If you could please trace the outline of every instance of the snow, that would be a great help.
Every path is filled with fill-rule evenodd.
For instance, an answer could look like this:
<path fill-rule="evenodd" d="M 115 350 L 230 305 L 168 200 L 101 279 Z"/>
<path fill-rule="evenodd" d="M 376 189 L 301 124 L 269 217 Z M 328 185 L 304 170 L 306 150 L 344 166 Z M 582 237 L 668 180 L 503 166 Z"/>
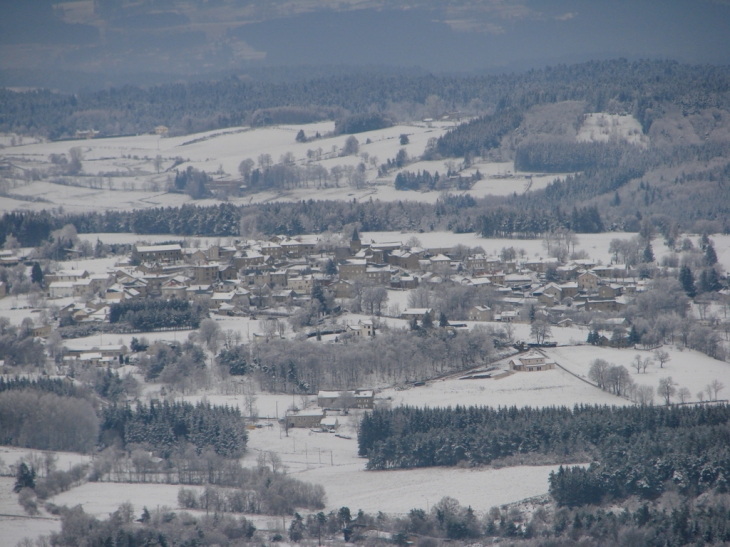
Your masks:
<path fill-rule="evenodd" d="M 49 500 L 58 506 L 67 505 L 71 507 L 81 504 L 86 512 L 99 518 L 106 518 L 117 509 L 122 503 L 129 502 L 135 507 L 135 513 L 141 513 L 143 506 L 151 510 L 166 506 L 176 509 L 178 507 L 177 496 L 180 486 L 176 485 L 145 483 L 123 483 L 89 482 L 53 497 Z"/>
<path fill-rule="evenodd" d="M 430 139 L 437 138 L 454 126 L 453 122 L 399 124 L 389 128 L 358 134 L 359 155 L 339 156 L 348 135 L 331 135 L 334 125 L 331 121 L 305 125 L 285 125 L 253 129 L 241 127 L 170 138 L 150 135 L 56 142 L 40 142 L 0 149 L 0 156 L 22 167 L 47 169 L 49 154 L 67 154 L 71 147 L 80 147 L 83 152 L 83 176 L 75 178 L 74 186 L 55 183 L 48 180 L 29 182 L 14 181 L 8 196 L 0 197 L 0 211 L 21 210 L 38 210 L 62 207 L 68 212 L 89 212 L 103 210 L 128 210 L 162 206 L 178 206 L 192 201 L 187 195 L 165 193 L 171 166 L 177 157 L 184 161 L 175 167 L 182 171 L 190 165 L 225 180 L 239 179 L 238 166 L 246 157 L 256 161 L 261 154 L 269 154 L 275 164 L 285 153 L 292 153 L 298 165 L 318 164 L 328 169 L 337 166 L 357 166 L 361 161 L 367 164 L 366 178 L 368 182 L 362 189 L 351 188 L 343 179 L 336 187 L 331 181 L 326 188 L 307 187 L 281 191 L 262 192 L 243 198 L 230 198 L 236 204 L 302 200 L 311 198 L 341 200 L 377 198 L 384 201 L 411 200 L 435 203 L 441 192 L 404 192 L 395 190 L 393 182 L 399 170 L 394 170 L 382 178 L 377 178 L 377 166 L 395 157 L 400 149 L 405 149 L 410 158 L 420 158 Z M 505 195 L 543 188 L 559 175 L 543 175 L 530 177 L 514 172 L 513 162 L 477 162 L 461 173 L 466 177 L 479 170 L 485 178 L 468 191 L 452 191 L 457 194 L 469 193 L 474 196 Z M 402 168 L 411 171 L 426 170 L 446 174 L 447 167 L 444 161 L 416 161 Z M 317 131 L 326 137 L 299 144 L 294 137 L 301 128 L 311 138 Z M 307 152 L 321 148 L 320 160 L 308 159 Z M 162 172 L 156 173 L 154 157 L 162 156 Z M 400 134 L 408 134 L 409 144 L 400 145 Z M 216 200 L 209 199 L 195 202 L 200 205 L 215 204 Z M 375 164 L 365 160 L 365 156 L 378 159 Z"/>
<path fill-rule="evenodd" d="M 631 362 L 637 354 L 643 358 L 653 358 L 653 352 L 634 349 L 598 348 L 591 346 L 576 346 L 574 347 L 562 347 L 546 350 L 546 354 L 570 371 L 582 377 L 587 378 L 591 363 L 598 357 L 614 364 L 625 366 L 629 371 L 633 380 L 638 384 L 650 386 L 657 390 L 659 379 L 670 376 L 678 384 L 676 388 L 687 387 L 691 394 L 690 401 L 698 401 L 697 393 L 703 390 L 712 380 L 719 380 L 726 385 L 725 390 L 720 392 L 719 399 L 730 399 L 730 363 L 716 360 L 696 351 L 669 346 L 662 347 L 670 356 L 670 361 L 661 368 L 657 360 L 645 373 L 637 374 L 635 369 L 631 369 Z M 655 402 L 662 403 L 658 396 Z M 708 399 L 706 393 L 703 398 Z"/>
<path fill-rule="evenodd" d="M 4 473 L 8 472 L 7 466 L 13 465 L 17 463 L 22 459 L 27 461 L 29 457 L 39 458 L 43 458 L 46 453 L 45 451 L 31 449 L 6 446 L 0 446 L 0 472 Z M 56 456 L 56 470 L 66 471 L 73 466 L 82 463 L 90 463 L 91 457 L 86 455 L 70 452 L 61 452 L 53 451 L 54 456 Z"/>
<path fill-rule="evenodd" d="M 592 113 L 586 115 L 585 119 L 578 132 L 577 140 L 585 142 L 607 142 L 611 140 L 624 140 L 634 144 L 639 144 L 643 146 L 648 146 L 649 140 L 648 136 L 644 135 L 640 122 L 632 115 L 624 115 L 601 113 Z"/>
<path fill-rule="evenodd" d="M 602 391 L 557 367 L 556 369 L 536 372 L 518 372 L 499 379 L 492 378 L 461 380 L 456 376 L 445 379 L 427 382 L 425 386 L 413 387 L 404 390 L 388 389 L 379 393 L 377 397 L 390 398 L 393 406 L 405 405 L 423 407 L 472 406 L 470 405 L 495 407 L 506 406 L 526 406 L 541 407 L 583 404 L 629 405 L 626 400 Z M 557 364 L 562 364 L 556 355 Z"/>

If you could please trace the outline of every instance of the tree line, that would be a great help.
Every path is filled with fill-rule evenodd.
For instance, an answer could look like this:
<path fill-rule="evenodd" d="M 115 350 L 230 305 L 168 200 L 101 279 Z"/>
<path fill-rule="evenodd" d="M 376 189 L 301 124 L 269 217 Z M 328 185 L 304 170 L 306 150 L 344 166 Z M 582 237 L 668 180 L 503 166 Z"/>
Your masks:
<path fill-rule="evenodd" d="M 239 409 L 213 406 L 203 403 L 199 404 L 159 402 L 152 401 L 147 405 L 139 403 L 134 407 L 127 405 L 117 405 L 105 407 L 101 412 L 100 421 L 100 436 L 102 446 L 110 446 L 118 442 L 123 447 L 129 444 L 141 445 L 167 456 L 184 444 L 190 444 L 200 451 L 209 448 L 216 453 L 226 457 L 237 457 L 246 450 L 247 436 L 244 422 Z"/>
<path fill-rule="evenodd" d="M 203 307 L 193 304 L 188 301 L 173 298 L 171 299 L 150 299 L 125 301 L 111 305 L 109 315 L 109 323 L 114 324 L 123 322 L 129 324 L 132 328 L 144 331 L 151 331 L 162 328 L 187 328 L 198 329 L 201 320 L 208 314 Z"/>
<path fill-rule="evenodd" d="M 497 110 L 489 125 L 495 127 L 483 134 L 499 135 L 502 127 L 516 127 L 514 120 L 503 120 L 502 113 L 511 109 L 518 116 L 533 105 L 570 100 L 587 102 L 592 111 L 601 112 L 613 105 L 633 113 L 646 132 L 667 102 L 691 108 L 726 107 L 728 102 L 725 92 L 730 77 L 727 67 L 685 65 L 669 61 L 629 61 L 619 60 L 595 61 L 569 66 L 562 65 L 518 74 L 487 76 L 438 76 L 434 75 L 353 73 L 292 82 L 249 81 L 233 77 L 217 81 L 162 85 L 144 89 L 130 86 L 70 95 L 41 90 L 18 92 L 0 89 L 0 130 L 47 136 L 54 139 L 69 136 L 93 126 L 105 136 L 148 132 L 161 123 L 168 126 L 173 134 L 187 133 L 246 124 L 291 123 L 342 118 L 345 114 L 385 115 L 397 105 L 423 105 L 435 97 L 443 110 L 432 114 L 437 116 L 445 110 L 472 110 L 475 103 L 481 111 Z M 450 137 L 444 140 L 444 153 L 452 153 L 458 149 L 475 151 L 491 144 L 488 138 L 468 136 L 471 129 L 458 138 Z"/>
<path fill-rule="evenodd" d="M 574 506 L 600 502 L 604 498 L 621 500 L 631 495 L 653 500 L 671 486 L 684 494 L 694 496 L 709 490 L 727 491 L 730 481 L 730 404 L 675 407 L 633 406 L 629 407 L 583 406 L 535 409 L 530 407 L 493 409 L 475 407 L 378 409 L 363 417 L 358 435 L 359 455 L 368 457 L 368 469 L 406 468 L 434 466 L 452 466 L 462 462 L 472 466 L 485 465 L 517 454 L 568 455 L 595 461 L 588 469 L 580 467 L 565 468 L 550 478 L 550 493 L 560 505 Z"/>

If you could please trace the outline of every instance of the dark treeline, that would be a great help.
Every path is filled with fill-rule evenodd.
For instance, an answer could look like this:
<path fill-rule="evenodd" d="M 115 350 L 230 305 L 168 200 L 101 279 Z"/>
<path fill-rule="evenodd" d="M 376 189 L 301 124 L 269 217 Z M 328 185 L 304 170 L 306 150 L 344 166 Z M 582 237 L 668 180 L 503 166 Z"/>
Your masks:
<path fill-rule="evenodd" d="M 461 125 L 439 138 L 435 151 L 442 156 L 450 156 L 463 157 L 469 155 L 483 155 L 486 151 L 499 147 L 504 136 L 519 127 L 523 119 L 522 112 L 513 108 L 507 108 L 494 114 L 481 117 Z"/>
<path fill-rule="evenodd" d="M 359 454 L 369 458 L 368 469 L 379 469 L 436 466 L 452 466 L 464 461 L 471 465 L 483 465 L 518 454 L 535 454 L 594 458 L 597 462 L 587 469 L 577 467 L 564 469 L 551 477 L 550 490 L 559 505 L 573 506 L 600 502 L 603 498 L 622 499 L 633 494 L 650 500 L 660 495 L 669 483 L 686 495 L 696 495 L 708 490 L 726 491 L 730 485 L 730 405 L 663 407 L 644 406 L 622 407 L 577 406 L 572 410 L 566 407 L 537 409 L 459 407 L 442 409 L 423 409 L 404 407 L 391 410 L 377 410 L 363 418 L 359 433 Z"/>
<path fill-rule="evenodd" d="M 583 171 L 590 168 L 607 169 L 612 169 L 617 167 L 625 155 L 636 151 L 636 146 L 625 143 L 608 143 L 556 141 L 554 142 L 530 142 L 518 146 L 515 152 L 515 169 L 520 171 L 535 172 L 543 171 L 553 173 Z"/>
<path fill-rule="evenodd" d="M 203 308 L 184 300 L 174 299 L 147 299 L 143 300 L 126 301 L 110 306 L 109 319 L 110 323 L 127 322 L 132 328 L 144 331 L 150 331 L 162 328 L 179 328 L 184 327 L 197 329 L 206 314 Z"/>
<path fill-rule="evenodd" d="M 194 405 L 187 403 L 150 402 L 149 406 L 140 404 L 133 408 L 128 405 L 107 407 L 102 410 L 100 439 L 103 445 L 110 446 L 117 442 L 124 446 L 131 444 L 139 444 L 166 455 L 188 443 L 200 450 L 210 448 L 218 454 L 227 457 L 234 457 L 246 451 L 247 433 L 239 410 L 227 407 L 217 407 L 201 403 Z"/>
<path fill-rule="evenodd" d="M 505 205 L 505 198 L 489 198 L 477 199 L 467 196 L 444 196 L 435 204 L 406 201 L 391 202 L 371 201 L 362 202 L 316 201 L 311 200 L 292 203 L 272 203 L 238 207 L 230 204 L 225 204 L 202 207 L 191 205 L 130 211 L 131 212 L 109 211 L 102 213 L 56 214 L 46 211 L 39 212 L 7 213 L 0 217 L 0 245 L 11 234 L 24 246 L 38 246 L 52 237 L 50 233 L 69 224 L 73 225 L 79 233 L 113 233 L 168 234 L 179 236 L 211 236 L 218 237 L 259 234 L 268 235 L 285 234 L 291 236 L 342 230 L 344 226 L 358 224 L 363 231 L 423 231 L 446 230 L 458 233 L 477 231 L 487 235 L 494 233 L 492 228 L 484 229 L 484 218 L 495 218 L 499 226 L 503 215 L 510 218 L 527 218 L 534 226 L 523 233 L 543 235 L 543 227 L 567 227 L 579 232 L 600 232 L 600 217 L 591 212 L 593 221 L 572 226 L 572 217 L 561 212 L 559 208 L 550 209 Z M 511 237 L 504 229 L 496 230 Z"/>
<path fill-rule="evenodd" d="M 580 233 L 598 233 L 604 231 L 605 227 L 597 208 L 593 206 L 579 209 L 574 208 L 570 215 L 563 213 L 559 207 L 551 211 L 542 210 L 538 208 L 517 211 L 506 208 L 499 208 L 478 217 L 479 231 L 483 237 L 521 237 L 530 238 L 553 232 L 561 228 L 565 228 Z"/>
<path fill-rule="evenodd" d="M 79 390 L 74 383 L 57 378 L 50 378 L 40 377 L 36 379 L 32 379 L 25 377 L 18 377 L 7 379 L 0 377 L 0 392 L 15 390 L 32 390 L 53 393 L 60 396 L 79 396 Z"/>
<path fill-rule="evenodd" d="M 689 108 L 726 107 L 730 73 L 727 67 L 694 66 L 665 61 L 628 61 L 621 59 L 547 68 L 526 73 L 495 76 L 455 76 L 367 74 L 349 74 L 288 83 L 242 81 L 234 77 L 222 81 L 164 85 L 145 89 L 129 86 L 96 92 L 67 95 L 43 91 L 15 92 L 0 89 L 0 130 L 47 135 L 52 138 L 74 135 L 76 130 L 94 127 L 106 135 L 130 134 L 149 131 L 163 123 L 175 133 L 200 131 L 273 119 L 277 123 L 294 123 L 275 109 L 285 107 L 295 113 L 294 121 L 339 116 L 343 110 L 356 114 L 388 111 L 394 104 L 424 105 L 429 97 L 439 97 L 447 110 L 463 109 L 477 100 L 482 111 L 496 110 L 498 114 L 485 123 L 494 127 L 479 134 L 496 136 L 513 128 L 516 120 L 499 112 L 514 109 L 515 117 L 534 105 L 568 100 L 585 101 L 594 112 L 604 111 L 614 102 L 635 115 L 646 131 L 654 119 L 661 114 L 661 105 L 668 102 Z M 475 135 L 472 128 L 466 127 L 459 133 L 445 137 L 438 151 L 451 155 L 458 150 L 479 152 L 494 142 Z M 306 117 L 301 109 L 313 111 Z"/>
<path fill-rule="evenodd" d="M 437 171 L 432 175 L 429 171 L 426 170 L 415 173 L 408 171 L 403 171 L 397 174 L 394 184 L 396 190 L 419 190 L 423 188 L 425 190 L 434 190 L 441 179 L 440 175 Z"/>

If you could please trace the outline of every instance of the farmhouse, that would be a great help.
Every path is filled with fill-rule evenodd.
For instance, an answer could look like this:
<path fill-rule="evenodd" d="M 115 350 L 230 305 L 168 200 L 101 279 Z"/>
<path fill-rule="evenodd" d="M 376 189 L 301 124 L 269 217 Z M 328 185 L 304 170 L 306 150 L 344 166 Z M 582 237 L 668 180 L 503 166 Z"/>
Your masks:
<path fill-rule="evenodd" d="M 556 363 L 552 361 L 547 361 L 545 356 L 535 351 L 531 351 L 523 356 L 510 360 L 509 364 L 510 370 L 527 372 L 540 371 L 554 369 L 556 365 Z"/>
<path fill-rule="evenodd" d="M 309 410 L 303 410 L 289 414 L 285 417 L 286 421 L 287 427 L 292 428 L 297 427 L 301 428 L 318 427 L 323 419 L 327 415 L 323 409 L 311 409 Z"/>
<path fill-rule="evenodd" d="M 415 319 L 420 321 L 424 319 L 427 314 L 430 315 L 432 320 L 435 318 L 435 311 L 431 308 L 407 308 L 401 313 L 400 318 L 410 320 Z"/>

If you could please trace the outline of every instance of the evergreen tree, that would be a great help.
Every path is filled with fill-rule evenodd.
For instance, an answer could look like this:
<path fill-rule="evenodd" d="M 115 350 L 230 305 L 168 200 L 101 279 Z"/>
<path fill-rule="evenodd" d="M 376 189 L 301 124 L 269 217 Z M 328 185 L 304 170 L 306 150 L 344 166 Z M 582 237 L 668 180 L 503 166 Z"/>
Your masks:
<path fill-rule="evenodd" d="M 714 266 L 718 261 L 716 252 L 712 243 L 710 241 L 705 248 L 705 253 L 703 261 L 705 266 L 710 267 Z"/>
<path fill-rule="evenodd" d="M 653 250 L 651 243 L 648 243 L 643 252 L 643 262 L 647 263 L 651 263 L 655 261 Z"/>
<path fill-rule="evenodd" d="M 31 465 L 30 469 L 25 462 L 22 462 L 18 468 L 16 475 L 16 481 L 13 490 L 16 493 L 20 492 L 23 488 L 35 488 L 36 471 Z"/>
<path fill-rule="evenodd" d="M 714 268 L 707 268 L 700 273 L 699 280 L 699 292 L 703 293 L 708 292 L 716 292 L 722 289 L 717 272 Z"/>
<path fill-rule="evenodd" d="M 307 141 L 307 138 L 303 130 L 304 129 L 300 129 L 295 138 L 295 142 L 303 143 Z"/>
<path fill-rule="evenodd" d="M 35 283 L 42 287 L 44 279 L 44 274 L 40 265 L 37 261 L 32 265 L 31 278 L 32 283 Z"/>
<path fill-rule="evenodd" d="M 439 326 L 442 327 L 447 327 L 449 324 L 448 319 L 445 313 L 444 312 L 440 312 L 439 317 Z"/>
<path fill-rule="evenodd" d="M 427 329 L 432 328 L 433 326 L 433 318 L 432 318 L 430 313 L 425 313 L 421 323 L 422 328 Z"/>
<path fill-rule="evenodd" d="M 693 298 L 697 293 L 695 286 L 694 278 L 691 269 L 686 264 L 680 268 L 679 281 L 683 289 L 689 298 Z"/>

